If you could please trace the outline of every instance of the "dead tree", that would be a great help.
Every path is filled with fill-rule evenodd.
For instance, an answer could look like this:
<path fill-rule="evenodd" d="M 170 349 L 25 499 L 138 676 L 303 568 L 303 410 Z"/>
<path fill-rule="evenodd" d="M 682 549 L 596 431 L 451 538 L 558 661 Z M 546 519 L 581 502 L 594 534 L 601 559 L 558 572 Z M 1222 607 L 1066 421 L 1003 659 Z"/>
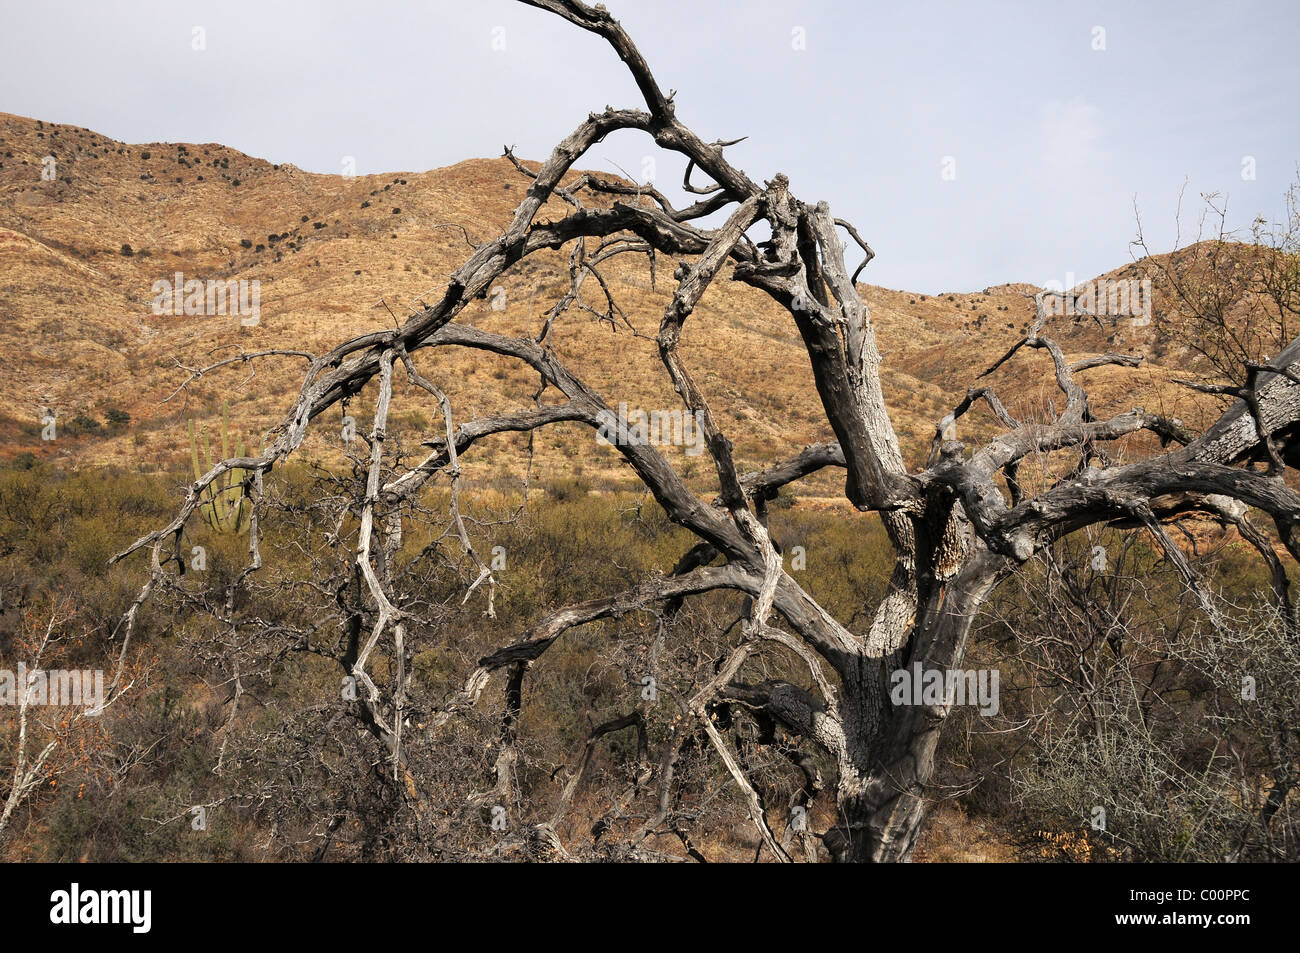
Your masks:
<path fill-rule="evenodd" d="M 920 470 L 906 467 L 881 385 L 881 358 L 856 279 L 874 253 L 852 225 L 792 195 L 786 175 L 758 184 L 725 158 L 726 142 L 705 140 L 684 125 L 636 46 L 608 11 L 572 0 L 524 0 L 604 39 L 631 71 L 645 108 L 606 108 L 585 118 L 536 171 L 508 229 L 476 250 L 450 278 L 439 300 L 414 312 L 399 328 L 360 335 L 309 361 L 301 392 L 260 455 L 222 461 L 192 485 L 175 518 L 114 558 L 147 550 L 152 569 L 123 626 L 128 638 L 140 608 L 167 574 L 170 550 L 202 502 L 202 490 L 234 467 L 255 474 L 245 482 L 256 513 L 264 475 L 296 451 L 315 420 L 373 383 L 377 389 L 355 559 L 371 608 L 350 663 L 362 706 L 399 772 L 404 760 L 409 644 L 420 623 L 392 594 L 392 555 L 401 544 L 401 508 L 440 475 L 457 487 L 461 458 L 491 436 L 575 421 L 597 430 L 618 396 L 599 394 L 574 373 L 546 340 L 551 320 L 536 338 L 492 334 L 456 318 L 510 269 L 541 250 L 571 247 L 575 284 L 613 253 L 636 251 L 675 259 L 675 290 L 657 329 L 658 354 L 683 407 L 700 419 L 719 488 L 713 501 L 698 498 L 655 446 L 631 441 L 615 447 L 667 514 L 699 540 L 670 573 L 551 612 L 479 662 L 459 694 L 433 714 L 432 729 L 460 715 L 498 678 L 506 700 L 495 773 L 500 789 L 512 785 L 519 711 L 526 674 L 565 633 L 592 621 L 728 589 L 750 596 L 740 634 L 683 706 L 683 722 L 651 767 L 658 805 L 633 841 L 668 825 L 676 761 L 688 737 L 705 738 L 732 778 L 767 849 L 778 860 L 790 859 L 743 763 L 712 717 L 721 703 L 754 712 L 833 760 L 837 821 L 819 836 L 838 861 L 907 861 L 915 848 L 938 740 L 951 704 L 892 704 L 889 673 L 914 666 L 947 671 L 961 666 L 973 620 L 994 587 L 1043 548 L 1084 527 L 1114 524 L 1148 531 L 1194 589 L 1200 585 L 1161 521 L 1195 507 L 1241 523 L 1247 506 L 1268 515 L 1292 558 L 1300 554 L 1300 498 L 1284 482 L 1285 463 L 1272 437 L 1300 421 L 1300 341 L 1254 372 L 1235 405 L 1201 435 L 1139 407 L 1103 420 L 1093 416 L 1082 378 L 1092 367 L 1136 364 L 1131 356 L 1109 354 L 1072 362 L 1043 328 L 1045 313 L 991 371 L 1023 349 L 1042 351 L 1064 399 L 1048 423 L 1018 422 L 989 387 L 976 387 L 937 427 L 930 459 Z M 758 288 L 787 311 L 804 344 L 834 442 L 812 446 L 763 471 L 741 472 L 696 375 L 679 348 L 695 306 L 719 278 Z M 786 572 L 766 528 L 766 505 L 782 488 L 828 466 L 846 470 L 844 496 L 859 512 L 879 514 L 897 556 L 888 588 L 864 631 L 850 631 Z M 460 422 L 419 359 L 449 345 L 491 352 L 530 366 L 564 401 Z M 684 188 L 700 199 L 679 209 L 656 189 L 588 174 L 568 176 L 595 143 L 619 130 L 635 130 L 688 160 Z M 385 464 L 386 423 L 395 383 L 401 375 L 438 408 L 441 430 L 423 461 L 398 473 Z M 807 667 L 815 692 L 782 680 L 746 681 L 746 662 L 756 651 L 778 646 Z M 945 439 L 953 423 L 983 400 L 1003 430 L 982 447 Z M 1161 452 L 1124 464 L 1108 450 L 1141 433 L 1159 438 Z M 368 668 L 375 651 L 389 651 L 398 674 L 392 691 L 382 691 Z M 1291 611 L 1287 577 L 1267 539 L 1250 530 L 1274 571 L 1276 595 Z M 1021 465 L 1031 458 L 1051 477 L 1032 494 L 1020 480 Z M 563 856 L 566 849 L 548 821 L 531 833 Z M 553 198 L 573 208 L 556 221 L 540 221 L 537 213 Z M 847 265 L 841 230 L 862 251 L 861 265 Z M 254 517 L 248 574 L 262 565 Z M 494 585 L 493 571 L 474 554 L 482 587 Z M 598 726 L 591 742 L 636 720 Z M 698 222 L 725 210 L 726 222 L 711 229 Z M 582 195 L 602 196 L 602 208 L 586 207 Z M 550 314 L 558 319 L 571 301 L 572 291 Z"/>

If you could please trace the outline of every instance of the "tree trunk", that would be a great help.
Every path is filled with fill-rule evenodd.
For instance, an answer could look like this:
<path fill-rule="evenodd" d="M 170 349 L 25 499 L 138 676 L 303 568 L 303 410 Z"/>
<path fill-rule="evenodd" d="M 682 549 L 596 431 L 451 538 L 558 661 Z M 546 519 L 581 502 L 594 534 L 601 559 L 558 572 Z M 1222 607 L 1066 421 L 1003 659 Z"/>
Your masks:
<path fill-rule="evenodd" d="M 893 704 L 889 689 L 890 672 L 921 662 L 923 669 L 950 670 L 961 665 L 971 627 L 981 605 L 1005 571 L 1005 561 L 978 546 L 949 583 L 932 586 L 910 637 L 905 666 L 886 659 L 864 658 L 857 680 L 846 680 L 843 689 L 849 766 L 843 764 L 837 797 L 838 823 L 826 834 L 826 844 L 836 862 L 910 862 L 924 819 L 924 791 L 933 774 L 935 749 L 951 705 Z"/>

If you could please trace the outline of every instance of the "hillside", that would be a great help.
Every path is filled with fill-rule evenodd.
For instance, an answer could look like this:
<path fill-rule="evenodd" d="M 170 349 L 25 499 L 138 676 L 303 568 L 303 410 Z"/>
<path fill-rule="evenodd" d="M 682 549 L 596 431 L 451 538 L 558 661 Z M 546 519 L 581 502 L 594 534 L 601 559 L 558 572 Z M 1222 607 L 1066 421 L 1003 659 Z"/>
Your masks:
<path fill-rule="evenodd" d="M 216 421 L 223 400 L 250 441 L 279 419 L 301 380 L 302 361 L 274 360 L 227 368 L 167 400 L 194 368 L 242 348 L 325 350 L 345 337 L 393 324 L 422 296 L 434 295 L 471 247 L 498 234 L 523 196 L 527 181 L 504 159 L 472 159 L 444 169 L 347 178 L 270 164 L 217 144 L 123 144 L 89 130 L 0 114 L 0 416 L 0 459 L 28 452 L 75 466 L 112 462 L 152 470 L 181 465 L 189 455 L 186 420 Z M 686 354 L 735 440 L 742 464 L 757 465 L 832 436 L 818 405 L 805 352 L 791 321 L 756 291 L 721 279 L 692 316 L 685 335 Z M 883 351 L 885 392 L 910 461 L 923 457 L 938 421 L 985 369 L 1023 333 L 1033 315 L 1032 286 L 1006 285 L 934 296 L 863 285 Z M 662 261 L 654 289 L 644 258 L 617 258 L 605 275 L 638 335 L 574 309 L 557 328 L 552 343 L 580 375 L 609 399 L 649 409 L 677 406 L 652 340 L 671 286 Z M 1153 321 L 1140 328 L 1127 318 L 1059 318 L 1053 332 L 1073 358 L 1110 350 L 1146 352 L 1154 358 L 1137 371 L 1105 368 L 1088 373 L 1098 414 L 1145 405 L 1196 423 L 1209 404 L 1167 381 L 1186 372 L 1189 357 L 1162 335 L 1164 303 L 1157 291 Z M 447 391 L 458 416 L 528 405 L 536 388 L 535 375 L 486 355 L 442 349 L 419 358 L 425 373 Z M 503 281 L 504 309 L 478 301 L 459 319 L 511 334 L 534 332 L 567 283 L 567 250 L 531 261 Z M 188 278 L 260 281 L 260 322 L 249 328 L 233 316 L 155 315 L 153 285 L 179 272 Z M 561 427 L 539 439 L 535 471 L 550 477 L 580 471 L 614 485 L 631 485 L 608 448 L 575 457 Z M 1016 356 L 991 378 L 1014 415 L 1057 397 L 1043 353 Z M 402 404 L 395 423 L 416 440 L 434 417 L 428 400 Z M 505 438 L 473 459 L 474 475 L 510 474 Z M 53 408 L 61 430 L 54 442 L 40 440 L 42 407 Z M 130 413 L 128 425 L 69 425 L 79 414 L 101 424 L 110 409 Z M 963 438 L 979 438 L 989 425 L 982 410 L 961 425 Z M 53 181 L 41 178 L 46 155 L 54 155 Z M 888 255 L 888 236 L 869 235 L 878 250 Z M 1102 278 L 1135 276 L 1131 263 Z"/>

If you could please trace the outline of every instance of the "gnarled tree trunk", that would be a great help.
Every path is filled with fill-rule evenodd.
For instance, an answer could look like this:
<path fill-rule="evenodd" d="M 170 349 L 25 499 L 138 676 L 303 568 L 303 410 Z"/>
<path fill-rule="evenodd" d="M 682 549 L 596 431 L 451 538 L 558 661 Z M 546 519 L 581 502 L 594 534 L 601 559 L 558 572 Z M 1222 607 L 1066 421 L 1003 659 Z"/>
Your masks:
<path fill-rule="evenodd" d="M 686 600 L 725 589 L 749 596 L 737 636 L 683 696 L 667 739 L 592 832 L 594 849 L 630 801 L 650 795 L 644 822 L 621 832 L 625 856 L 648 856 L 647 839 L 672 832 L 695 857 L 675 795 L 679 766 L 691 739 L 725 766 L 770 856 L 791 859 L 772 830 L 774 817 L 718 720 L 732 708 L 745 708 L 832 758 L 838 820 L 823 836 L 834 860 L 907 861 L 915 849 L 948 702 L 895 704 L 890 675 L 917 665 L 941 672 L 961 668 L 975 615 L 1000 579 L 1068 533 L 1096 523 L 1138 526 L 1155 537 L 1171 561 L 1187 571 L 1160 520 L 1215 497 L 1263 509 L 1294 556 L 1300 499 L 1281 479 L 1280 459 L 1265 474 L 1239 463 L 1300 420 L 1300 341 L 1252 378 L 1249 392 L 1202 437 L 1141 407 L 1102 421 L 1093 416 L 1079 376 L 1097 366 L 1139 364 L 1133 355 L 1096 355 L 1072 363 L 1042 327 L 1047 312 L 992 370 L 1023 348 L 1045 351 L 1065 407 L 1046 423 L 1013 420 L 990 387 L 977 387 L 937 425 L 929 461 L 909 471 L 889 416 L 871 320 L 855 281 L 874 254 L 852 225 L 794 197 L 784 175 L 760 186 L 724 158 L 725 142 L 706 143 L 680 121 L 637 48 L 609 12 L 574 0 L 525 0 L 607 40 L 632 73 L 647 108 L 592 112 L 535 172 L 515 163 L 532 183 L 503 235 L 476 248 L 433 305 L 422 304 L 398 329 L 377 329 L 310 360 L 302 390 L 262 455 L 222 461 L 193 485 L 174 520 L 115 558 L 148 548 L 152 569 L 123 626 L 128 641 L 140 606 L 165 579 L 163 551 L 200 507 L 203 490 L 235 467 L 262 475 L 297 450 L 313 420 L 375 382 L 379 391 L 355 549 L 359 596 L 368 620 L 338 663 L 363 688 L 354 702 L 361 722 L 381 740 L 399 778 L 410 746 L 433 743 L 404 729 L 413 691 L 406 659 L 432 626 L 398 598 L 391 566 L 405 508 L 439 475 L 452 486 L 448 525 L 480 571 L 469 592 L 494 590 L 495 572 L 476 553 L 458 509 L 459 458 L 495 435 L 574 422 L 600 432 L 618 401 L 587 385 L 552 346 L 549 331 L 577 299 L 584 280 L 616 254 L 666 255 L 677 259 L 674 293 L 660 320 L 657 355 L 682 404 L 700 423 L 717 477 L 717 498 L 701 500 L 653 445 L 627 440 L 614 447 L 670 517 L 698 540 L 672 571 L 552 612 L 521 626 L 517 638 L 481 658 L 454 699 L 423 701 L 431 734 L 472 707 L 495 678 L 505 697 L 492 794 L 510 795 L 520 774 L 517 743 L 527 671 L 574 627 L 631 612 L 656 611 L 666 621 Z M 792 333 L 803 340 L 833 442 L 808 447 L 766 470 L 741 472 L 705 393 L 680 351 L 691 313 L 716 279 L 742 282 L 763 291 L 790 314 Z M 786 572 L 766 525 L 766 505 L 782 488 L 830 465 L 846 470 L 845 497 L 858 511 L 879 513 L 896 557 L 889 588 L 866 631 L 849 631 Z M 490 352 L 530 367 L 563 401 L 454 423 L 451 405 L 415 362 L 448 345 Z M 536 336 L 509 337 L 456 321 L 466 306 L 521 260 L 541 250 L 572 246 L 570 287 Z M 595 142 L 618 130 L 636 130 L 688 160 L 684 187 L 700 200 L 679 210 L 655 188 L 571 171 Z M 414 392 L 431 396 L 441 421 L 420 464 L 400 470 L 384 452 L 384 425 L 395 374 L 404 370 Z M 592 746 L 612 731 L 645 726 L 643 706 L 594 729 L 553 812 L 539 813 L 519 835 L 568 857 L 558 833 Z M 761 648 L 779 651 L 807 670 L 812 690 L 782 680 L 747 681 L 749 660 Z M 956 420 L 982 400 L 1004 429 L 986 446 L 970 449 L 948 438 Z M 1180 446 L 1164 455 L 1121 466 L 1097 448 L 1143 432 Z M 1034 498 L 1018 483 L 1018 466 L 1029 456 L 1059 460 L 1058 475 Z M 371 659 L 389 653 L 398 682 L 386 689 L 370 676 Z M 866 260 L 850 275 L 839 231 L 861 247 Z M 250 569 L 235 582 L 243 586 L 261 563 L 253 519 Z M 574 209 L 555 221 L 538 220 L 551 199 Z M 420 778 L 408 775 L 413 805 L 425 804 Z M 708 229 L 697 222 L 725 210 L 726 223 Z M 599 195 L 609 208 L 586 208 L 583 195 Z M 274 351 L 228 359 L 226 364 L 285 354 Z M 747 237 L 756 226 L 771 232 L 761 244 Z M 706 186 L 690 181 L 696 170 L 712 179 Z"/>

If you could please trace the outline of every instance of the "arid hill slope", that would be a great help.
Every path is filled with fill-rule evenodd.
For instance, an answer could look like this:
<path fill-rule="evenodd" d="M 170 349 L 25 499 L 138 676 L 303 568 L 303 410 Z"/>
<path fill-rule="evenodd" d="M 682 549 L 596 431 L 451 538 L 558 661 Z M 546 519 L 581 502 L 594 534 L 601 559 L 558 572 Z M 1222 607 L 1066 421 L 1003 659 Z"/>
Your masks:
<path fill-rule="evenodd" d="M 286 358 L 227 368 L 167 400 L 193 368 L 242 348 L 325 350 L 347 336 L 391 325 L 421 296 L 434 296 L 474 243 L 496 237 L 523 196 L 528 182 L 504 159 L 475 159 L 433 171 L 347 178 L 275 166 L 217 144 L 124 144 L 90 131 L 0 113 L 0 458 L 29 452 L 75 465 L 112 462 L 145 468 L 167 467 L 189 456 L 186 420 L 216 421 L 223 400 L 250 441 L 277 421 L 299 386 L 303 362 Z M 815 395 L 809 366 L 793 323 L 762 295 L 721 279 L 686 326 L 687 357 L 731 431 L 742 463 L 756 465 L 831 436 Z M 885 388 L 905 451 L 914 463 L 925 454 L 937 422 L 983 371 L 1023 333 L 1033 314 L 1030 285 L 1003 285 L 976 292 L 924 296 L 867 285 L 865 291 L 885 357 Z M 671 263 L 659 262 L 655 289 L 644 257 L 617 258 L 605 275 L 636 332 L 575 308 L 558 325 L 552 344 L 608 400 L 648 409 L 677 407 L 652 340 L 671 287 Z M 1142 404 L 1196 423 L 1209 404 L 1167 380 L 1187 371 L 1188 355 L 1163 336 L 1163 302 L 1157 290 L 1153 321 L 1140 328 L 1128 317 L 1055 319 L 1054 332 L 1072 358 L 1113 350 L 1151 355 L 1139 370 L 1104 368 L 1088 373 L 1098 414 Z M 419 357 L 426 374 L 447 389 L 457 416 L 528 405 L 536 388 L 535 374 L 482 354 L 442 349 Z M 533 261 L 501 282 L 505 295 L 477 303 L 459 319 L 513 334 L 533 333 L 567 284 L 567 250 Z M 237 316 L 154 314 L 154 282 L 186 279 L 260 282 L 260 321 L 246 328 Z M 991 378 L 1014 415 L 1057 398 L 1043 352 L 1018 355 Z M 617 458 L 606 448 L 579 454 L 561 427 L 538 440 L 536 472 L 556 476 L 581 465 L 589 475 L 620 481 Z M 404 404 L 396 419 L 414 441 L 438 424 L 427 400 Z M 512 441 L 502 438 L 475 459 L 478 469 L 506 463 Z M 979 438 L 989 427 L 982 410 L 961 425 L 963 439 Z M 55 441 L 41 440 L 41 408 L 53 408 L 59 429 Z M 598 285 L 587 282 L 584 299 L 598 311 L 605 307 Z M 103 424 L 110 409 L 131 414 L 127 424 Z M 889 254 L 888 235 L 868 235 L 880 254 Z M 1106 277 L 1135 277 L 1132 263 Z M 360 423 L 369 416 L 363 400 L 354 410 Z M 320 454 L 327 430 L 308 452 Z"/>

